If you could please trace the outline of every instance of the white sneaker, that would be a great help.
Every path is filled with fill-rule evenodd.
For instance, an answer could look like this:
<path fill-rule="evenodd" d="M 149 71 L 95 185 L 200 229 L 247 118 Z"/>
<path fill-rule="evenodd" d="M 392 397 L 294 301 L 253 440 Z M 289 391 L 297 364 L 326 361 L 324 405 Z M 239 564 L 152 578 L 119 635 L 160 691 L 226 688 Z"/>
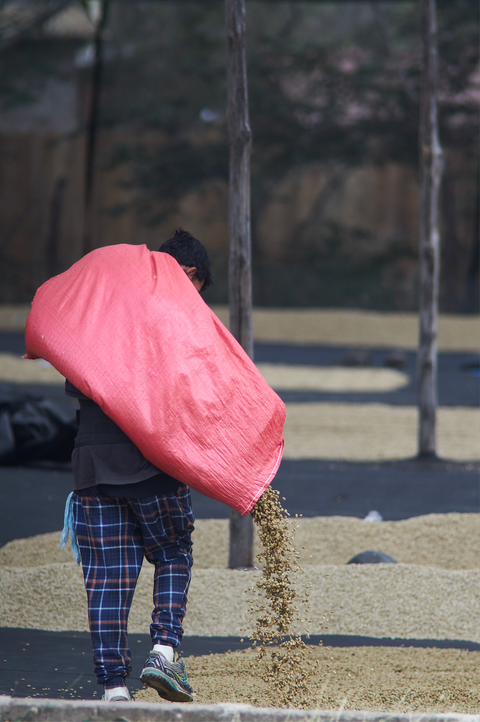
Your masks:
<path fill-rule="evenodd" d="M 128 702 L 132 700 L 132 698 L 126 686 L 118 687 L 105 690 L 102 700 L 109 702 Z"/>

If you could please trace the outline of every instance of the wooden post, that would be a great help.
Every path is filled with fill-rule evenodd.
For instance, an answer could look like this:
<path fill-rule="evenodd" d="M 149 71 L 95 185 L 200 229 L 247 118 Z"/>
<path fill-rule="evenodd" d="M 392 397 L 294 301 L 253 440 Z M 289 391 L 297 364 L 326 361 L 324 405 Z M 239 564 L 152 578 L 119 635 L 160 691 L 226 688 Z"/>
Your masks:
<path fill-rule="evenodd" d="M 225 0 L 227 52 L 227 119 L 230 155 L 229 176 L 229 233 L 230 243 L 229 266 L 229 296 L 230 330 L 253 361 L 251 256 L 250 207 L 250 172 L 251 132 L 249 123 L 246 60 L 246 23 L 245 0 Z M 237 512 L 231 509 L 230 523 L 229 568 L 253 567 L 253 523 L 250 516 L 243 517 Z"/>
<path fill-rule="evenodd" d="M 94 44 L 95 51 L 92 76 L 91 99 L 87 124 L 86 157 L 85 164 L 84 227 L 83 248 L 83 255 L 89 253 L 94 248 L 93 237 L 93 195 L 95 175 L 95 168 L 97 140 L 100 110 L 100 102 L 103 67 L 103 44 L 103 34 L 106 24 L 110 0 L 101 0 L 99 8 L 99 17 L 94 20 L 96 26 Z"/>
<path fill-rule="evenodd" d="M 418 457 L 423 458 L 436 458 L 436 437 L 435 433 L 437 400 L 437 333 L 439 266 L 439 242 L 438 211 L 439 195 L 442 170 L 442 153 L 438 136 L 437 97 L 438 68 L 435 0 L 420 0 L 422 55 L 422 82 L 420 120 L 420 168 L 421 190 L 420 221 L 420 274 L 419 343 L 417 365 L 418 435 Z"/>

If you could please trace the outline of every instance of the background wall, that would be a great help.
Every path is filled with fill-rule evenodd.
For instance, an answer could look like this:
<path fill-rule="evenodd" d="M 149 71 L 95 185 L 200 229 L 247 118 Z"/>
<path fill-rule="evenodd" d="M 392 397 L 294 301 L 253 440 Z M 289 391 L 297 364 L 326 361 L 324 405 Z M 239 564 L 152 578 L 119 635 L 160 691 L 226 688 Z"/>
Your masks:
<path fill-rule="evenodd" d="M 0 302 L 28 302 L 41 282 L 68 267 L 89 248 L 116 243 L 145 243 L 153 250 L 180 224 L 202 239 L 212 256 L 217 280 L 209 295 L 214 302 L 226 303 L 228 168 L 225 119 L 225 68 L 222 3 L 174 3 L 128 3 L 117 0 L 111 7 L 106 28 L 99 116 L 96 123 L 93 191 L 89 225 L 85 217 L 85 188 L 87 133 L 92 94 L 94 24 L 76 2 L 1 57 L 6 77 L 0 92 Z M 339 306 L 410 311 L 416 309 L 419 188 L 417 166 L 418 83 L 418 34 L 416 10 L 411 3 L 388 3 L 379 18 L 368 4 L 350 3 L 249 3 L 250 104 L 254 143 L 252 162 L 252 197 L 254 300 L 258 306 Z M 478 311 L 478 42 L 478 19 L 467 1 L 453 8 L 439 0 L 440 49 L 444 72 L 441 99 L 442 137 L 446 160 L 442 196 L 442 310 L 450 312 Z"/>

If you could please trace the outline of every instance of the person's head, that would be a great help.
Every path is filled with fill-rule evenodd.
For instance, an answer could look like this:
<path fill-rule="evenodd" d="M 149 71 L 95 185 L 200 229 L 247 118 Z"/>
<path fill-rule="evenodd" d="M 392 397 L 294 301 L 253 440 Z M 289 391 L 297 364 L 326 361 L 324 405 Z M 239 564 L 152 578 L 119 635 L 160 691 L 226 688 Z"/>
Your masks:
<path fill-rule="evenodd" d="M 158 251 L 172 255 L 185 271 L 199 291 L 203 291 L 213 283 L 211 272 L 211 263 L 206 250 L 202 243 L 186 231 L 180 228 L 176 230 L 173 237 L 162 244 Z"/>

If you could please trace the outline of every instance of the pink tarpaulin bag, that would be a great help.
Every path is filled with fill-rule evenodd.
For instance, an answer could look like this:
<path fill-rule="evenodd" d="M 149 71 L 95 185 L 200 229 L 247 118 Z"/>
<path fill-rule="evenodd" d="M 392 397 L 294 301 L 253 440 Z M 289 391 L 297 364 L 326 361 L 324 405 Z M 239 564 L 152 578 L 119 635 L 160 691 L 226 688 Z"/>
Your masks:
<path fill-rule="evenodd" d="M 44 358 L 83 393 L 98 404 L 103 410 L 130 438 L 152 464 L 205 495 L 223 502 L 243 514 L 247 514 L 276 474 L 283 452 L 284 404 L 266 382 L 241 347 L 206 304 L 176 260 L 167 254 L 149 251 L 146 246 L 118 245 L 94 250 L 67 270 L 43 284 L 36 293 L 26 325 L 27 359 Z"/>

